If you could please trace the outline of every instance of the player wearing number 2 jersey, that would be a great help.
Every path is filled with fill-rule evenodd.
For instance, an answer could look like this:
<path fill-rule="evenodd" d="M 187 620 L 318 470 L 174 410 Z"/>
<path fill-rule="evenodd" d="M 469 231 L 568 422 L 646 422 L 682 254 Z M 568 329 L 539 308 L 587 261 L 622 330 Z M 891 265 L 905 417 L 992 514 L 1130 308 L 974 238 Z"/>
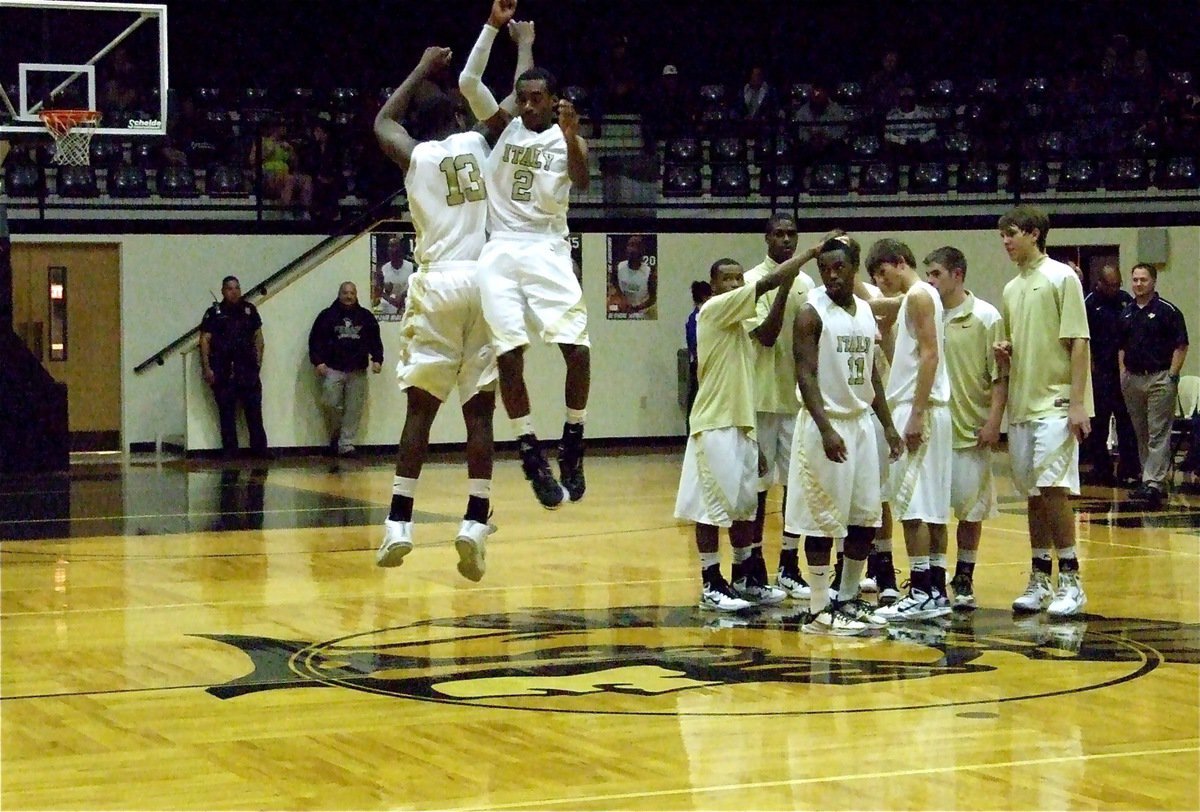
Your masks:
<path fill-rule="evenodd" d="M 496 32 L 511 20 L 517 0 L 493 0 L 491 12 L 460 76 L 459 86 L 475 115 L 486 127 L 494 146 L 485 172 L 489 211 L 489 240 L 480 257 L 480 284 L 484 314 L 498 358 L 501 396 L 518 440 L 523 470 L 541 504 L 550 510 L 559 507 L 565 493 L 574 502 L 584 497 L 583 431 L 590 380 L 590 357 L 586 307 L 569 255 L 566 218 L 570 188 L 587 189 L 589 176 L 586 142 L 579 134 L 579 116 L 569 101 L 557 98 L 556 79 L 547 71 L 535 68 L 520 75 L 515 87 L 519 117 L 499 107 L 481 79 Z M 524 374 L 523 353 L 529 342 L 525 324 L 527 316 L 537 324 L 543 340 L 559 345 L 567 367 L 565 383 L 566 420 L 558 457 L 562 486 L 548 467 L 535 434 Z"/>
<path fill-rule="evenodd" d="M 399 385 L 407 394 L 407 412 L 397 455 L 391 507 L 376 560 L 381 567 L 398 566 L 413 548 L 412 514 L 415 491 L 428 447 L 431 426 L 442 402 L 457 388 L 467 432 L 468 506 L 455 540 L 460 559 L 457 568 L 464 577 L 477 581 L 484 575 L 493 457 L 496 362 L 482 314 L 476 274 L 477 260 L 485 242 L 487 196 L 482 174 L 489 153 L 486 141 L 479 132 L 455 132 L 464 126 L 451 98 L 438 94 L 423 103 L 413 115 L 427 139 L 419 142 L 399 123 L 408 110 L 416 85 L 431 71 L 449 64 L 450 50 L 429 47 L 417 67 L 381 108 L 374 126 L 381 149 L 405 171 L 405 183 L 416 236 L 414 254 L 420 269 L 410 280 L 397 369 Z M 519 48 L 519 69 L 531 63 L 532 25 L 516 24 L 511 30 Z"/>

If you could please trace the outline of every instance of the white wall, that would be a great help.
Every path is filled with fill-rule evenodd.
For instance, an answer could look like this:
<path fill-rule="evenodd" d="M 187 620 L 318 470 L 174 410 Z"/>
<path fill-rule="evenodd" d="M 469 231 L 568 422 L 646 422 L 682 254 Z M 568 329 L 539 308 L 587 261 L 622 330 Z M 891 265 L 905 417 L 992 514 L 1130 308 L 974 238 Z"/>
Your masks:
<path fill-rule="evenodd" d="M 136 235 L 114 237 L 90 235 L 32 237 L 13 235 L 14 242 L 116 242 L 121 244 L 123 436 L 124 445 L 186 435 L 189 449 L 217 448 L 219 439 L 211 397 L 200 379 L 194 352 L 137 376 L 131 368 L 197 323 L 224 275 L 237 274 L 246 290 L 319 241 L 315 236 L 192 236 Z M 588 425 L 590 438 L 682 436 L 684 422 L 676 400 L 676 351 L 683 346 L 683 324 L 691 308 L 689 283 L 706 277 L 711 262 L 728 255 L 750 266 L 762 260 L 764 246 L 761 234 L 659 234 L 659 304 L 657 321 L 606 321 L 605 316 L 605 234 L 583 235 L 584 291 L 591 315 L 593 380 Z M 327 438 L 316 400 L 317 386 L 307 358 L 307 332 L 317 312 L 332 301 L 341 280 L 354 280 L 365 295 L 369 262 L 369 241 L 361 237 L 321 266 L 261 304 L 267 350 L 263 373 L 265 425 L 273 447 L 322 446 Z M 905 238 L 919 260 L 936 247 L 955 244 L 968 256 L 970 289 L 995 303 L 1012 270 L 994 229 L 987 230 L 854 232 L 865 248 L 879 236 Z M 1169 261 L 1159 275 L 1159 291 L 1183 309 L 1190 331 L 1200 336 L 1200 227 L 1169 228 Z M 396 442 L 403 422 L 404 400 L 395 388 L 393 372 L 398 324 L 384 323 L 385 374 L 372 377 L 362 444 L 382 445 Z M 557 350 L 535 343 L 527 357 L 527 373 L 537 430 L 543 438 L 556 438 L 561 427 L 563 364 Z M 1128 288 L 1128 269 L 1137 259 L 1137 228 L 1057 229 L 1051 226 L 1049 244 L 1118 244 Z M 451 400 L 434 425 L 433 442 L 460 442 L 464 439 L 457 404 Z M 497 439 L 511 439 L 513 434 L 501 408 L 497 416 Z M 1185 373 L 1200 373 L 1199 348 L 1189 357 Z M 819 234 L 801 234 L 801 246 L 808 246 Z"/>

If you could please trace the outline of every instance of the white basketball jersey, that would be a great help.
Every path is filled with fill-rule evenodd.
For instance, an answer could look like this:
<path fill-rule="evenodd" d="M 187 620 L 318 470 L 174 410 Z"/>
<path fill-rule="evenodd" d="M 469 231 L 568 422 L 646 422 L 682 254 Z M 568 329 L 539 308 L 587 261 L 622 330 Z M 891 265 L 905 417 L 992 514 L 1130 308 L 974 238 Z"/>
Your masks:
<path fill-rule="evenodd" d="M 935 310 L 934 316 L 939 358 L 929 398 L 932 403 L 947 404 L 950 396 L 950 385 L 945 361 L 944 340 L 943 307 L 938 291 L 926 282 L 917 280 L 905 295 L 896 319 L 895 329 L 896 337 L 891 369 L 886 389 L 888 404 L 893 405 L 912 401 L 915 393 L 920 357 L 916 335 L 908 324 L 907 315 L 908 307 L 912 294 L 919 290 L 925 291 L 932 299 Z"/>
<path fill-rule="evenodd" d="M 818 344 L 818 381 L 825 409 L 831 417 L 858 415 L 869 409 L 874 398 L 874 390 L 871 375 L 875 346 L 876 324 L 869 304 L 854 296 L 855 311 L 853 315 L 834 302 L 822 287 L 809 292 L 806 303 L 813 307 L 821 321 L 822 328 Z"/>
<path fill-rule="evenodd" d="M 542 132 L 534 132 L 525 127 L 520 117 L 514 117 L 504 130 L 489 156 L 485 173 L 488 190 L 489 230 L 493 232 L 528 232 L 566 237 L 570 184 L 567 168 L 566 142 L 559 126 L 555 123 Z"/>
<path fill-rule="evenodd" d="M 649 299 L 649 286 L 650 268 L 644 261 L 639 269 L 630 269 L 628 261 L 621 261 L 617 267 L 618 286 L 631 307 L 645 304 Z"/>
<path fill-rule="evenodd" d="M 414 256 L 418 265 L 423 268 L 434 262 L 478 259 L 486 238 L 487 197 L 483 175 L 488 155 L 486 139 L 478 132 L 456 133 L 439 141 L 424 141 L 414 148 L 405 181 L 411 215 L 416 233 Z"/>

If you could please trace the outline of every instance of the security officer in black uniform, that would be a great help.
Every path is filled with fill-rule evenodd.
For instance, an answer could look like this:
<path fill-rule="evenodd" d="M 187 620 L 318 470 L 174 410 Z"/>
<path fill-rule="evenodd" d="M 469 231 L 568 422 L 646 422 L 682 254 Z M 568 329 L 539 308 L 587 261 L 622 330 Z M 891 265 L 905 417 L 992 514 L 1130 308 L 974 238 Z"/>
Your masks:
<path fill-rule="evenodd" d="M 1092 429 L 1081 449 L 1082 461 L 1090 463 L 1089 482 L 1104 486 L 1115 486 L 1118 482 L 1135 485 L 1141 483 L 1141 473 L 1136 435 L 1121 392 L 1118 357 L 1121 320 L 1125 307 L 1134 299 L 1121 288 L 1121 272 L 1116 266 L 1108 265 L 1101 270 L 1093 289 L 1084 300 L 1090 335 L 1092 382 L 1095 410 L 1091 423 Z M 1110 421 L 1115 416 L 1118 454 L 1118 478 L 1114 480 L 1112 459 L 1107 445 Z"/>
<path fill-rule="evenodd" d="M 262 387 L 259 374 L 264 348 L 261 319 L 254 305 L 243 300 L 239 280 L 232 275 L 222 280 L 222 299 L 206 311 L 200 326 L 200 355 L 204 379 L 212 387 L 219 414 L 223 453 L 227 458 L 236 455 L 238 448 L 236 413 L 238 402 L 242 404 L 249 433 L 250 451 L 254 456 L 269 457 L 266 435 L 262 419 Z"/>
<path fill-rule="evenodd" d="M 1156 291 L 1157 269 L 1152 265 L 1141 263 L 1134 266 L 1131 277 L 1134 300 L 1124 309 L 1121 320 L 1121 347 L 1119 357 L 1122 391 L 1136 433 L 1143 470 L 1142 485 L 1131 494 L 1133 498 L 1147 501 L 1152 508 L 1160 505 L 1166 498 L 1166 479 L 1170 466 L 1170 436 L 1177 400 L 1179 374 L 1188 351 L 1188 336 L 1183 316 L 1176 306 L 1159 296 Z"/>

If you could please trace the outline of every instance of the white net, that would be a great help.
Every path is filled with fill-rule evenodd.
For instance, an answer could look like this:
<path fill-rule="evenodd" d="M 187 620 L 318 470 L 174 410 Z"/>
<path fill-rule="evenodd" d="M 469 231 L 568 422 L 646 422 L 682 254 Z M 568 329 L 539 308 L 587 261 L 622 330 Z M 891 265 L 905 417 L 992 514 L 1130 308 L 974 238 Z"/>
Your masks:
<path fill-rule="evenodd" d="M 100 114 L 93 111 L 46 111 L 40 115 L 48 130 L 55 139 L 56 147 L 53 159 L 56 164 L 63 165 L 87 166 L 90 162 L 90 143 L 96 126 L 100 119 Z"/>

